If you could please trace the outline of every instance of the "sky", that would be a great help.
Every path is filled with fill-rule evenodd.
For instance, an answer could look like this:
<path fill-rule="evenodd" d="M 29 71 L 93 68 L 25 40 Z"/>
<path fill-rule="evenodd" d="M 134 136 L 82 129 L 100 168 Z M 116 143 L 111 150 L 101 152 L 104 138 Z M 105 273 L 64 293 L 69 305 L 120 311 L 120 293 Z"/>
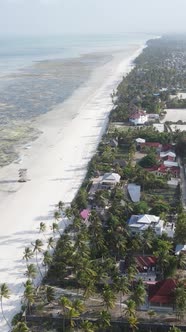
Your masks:
<path fill-rule="evenodd" d="M 94 0 L 0 0 L 0 35 L 14 34 L 21 35 L 61 34 L 65 33 L 70 34 L 79 33 L 83 34 L 92 33 L 113 33 L 136 32 L 161 33 L 174 32 L 186 32 L 186 0 Z"/>

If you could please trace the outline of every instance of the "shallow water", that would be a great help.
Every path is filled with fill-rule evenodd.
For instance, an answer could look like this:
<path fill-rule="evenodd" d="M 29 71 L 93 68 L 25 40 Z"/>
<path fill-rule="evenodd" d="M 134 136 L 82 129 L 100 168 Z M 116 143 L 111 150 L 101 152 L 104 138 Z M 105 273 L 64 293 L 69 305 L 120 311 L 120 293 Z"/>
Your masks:
<path fill-rule="evenodd" d="M 32 66 L 20 71 L 19 73 L 6 76 L 6 84 L 0 88 L 0 166 L 7 164 L 14 160 L 17 156 L 16 149 L 18 145 L 27 141 L 32 140 L 38 136 L 38 130 L 32 127 L 30 120 L 51 110 L 66 99 L 79 87 L 87 81 L 94 68 L 104 64 L 111 59 L 111 56 L 104 55 L 97 55 L 93 54 L 70 60 L 50 60 L 39 62 Z"/>
<path fill-rule="evenodd" d="M 17 147 L 21 144 L 25 144 L 27 141 L 35 139 L 39 134 L 37 128 L 33 127 L 32 120 L 38 116 L 44 114 L 53 109 L 73 94 L 75 90 L 84 84 L 86 85 L 91 74 L 97 67 L 101 66 L 112 59 L 112 53 L 117 50 L 126 48 L 132 44 L 148 38 L 145 36 L 126 35 L 114 36 L 71 36 L 40 38 L 20 38 L 14 39 L 8 38 L 0 39 L 0 166 L 8 164 L 17 158 Z"/>

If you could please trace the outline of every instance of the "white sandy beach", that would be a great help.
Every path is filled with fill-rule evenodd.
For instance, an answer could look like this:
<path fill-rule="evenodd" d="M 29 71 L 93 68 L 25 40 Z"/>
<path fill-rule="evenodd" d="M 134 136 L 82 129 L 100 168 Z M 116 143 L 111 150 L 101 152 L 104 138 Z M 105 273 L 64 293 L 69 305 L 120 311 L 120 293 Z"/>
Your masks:
<path fill-rule="evenodd" d="M 86 173 L 87 165 L 95 151 L 98 143 L 104 131 L 108 116 L 112 107 L 110 95 L 121 79 L 131 68 L 131 61 L 142 51 L 142 45 L 133 45 L 128 49 L 114 54 L 113 60 L 96 70 L 87 83 L 76 91 L 73 96 L 57 108 L 34 121 L 36 127 L 44 133 L 27 149 L 23 148 L 20 154 L 23 161 L 20 165 L 15 163 L 0 169 L 0 209 L 1 221 L 0 244 L 0 283 L 6 282 L 11 290 L 11 298 L 5 302 L 4 308 L 6 317 L 10 320 L 19 309 L 23 291 L 25 263 L 22 259 L 24 248 L 39 238 L 44 240 L 43 235 L 39 234 L 38 228 L 41 221 L 45 222 L 48 226 L 54 221 L 53 216 L 55 208 L 55 204 L 61 200 L 66 203 L 70 203 L 78 190 Z M 31 181 L 21 184 L 17 182 L 19 167 L 28 169 L 28 176 Z M 10 330 L 0 316 L 0 332 Z"/>

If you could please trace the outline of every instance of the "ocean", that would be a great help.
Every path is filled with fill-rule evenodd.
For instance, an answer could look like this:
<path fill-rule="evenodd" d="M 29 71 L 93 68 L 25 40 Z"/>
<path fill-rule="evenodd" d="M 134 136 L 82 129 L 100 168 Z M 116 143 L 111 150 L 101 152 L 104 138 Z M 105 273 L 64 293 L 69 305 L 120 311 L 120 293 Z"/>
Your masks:
<path fill-rule="evenodd" d="M 32 120 L 38 116 L 46 113 L 54 108 L 72 95 L 75 90 L 87 82 L 93 70 L 111 60 L 113 52 L 125 49 L 132 44 L 139 44 L 148 39 L 146 34 L 123 34 L 119 35 L 72 35 L 40 37 L 0 37 L 0 167 L 8 164 L 17 158 L 17 147 L 22 144 L 26 144 L 30 140 L 37 138 L 39 134 L 38 130 L 32 124 Z M 149 39 L 154 36 L 149 35 Z"/>

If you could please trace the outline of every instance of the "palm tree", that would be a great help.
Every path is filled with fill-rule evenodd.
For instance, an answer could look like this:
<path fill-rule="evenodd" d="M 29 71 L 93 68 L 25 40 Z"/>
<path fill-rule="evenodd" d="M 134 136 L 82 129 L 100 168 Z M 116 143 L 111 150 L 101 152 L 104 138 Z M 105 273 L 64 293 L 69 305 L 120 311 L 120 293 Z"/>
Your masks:
<path fill-rule="evenodd" d="M 103 302 L 106 307 L 107 310 L 110 309 L 114 308 L 116 299 L 116 297 L 113 291 L 110 286 L 106 285 L 105 285 L 103 289 L 102 294 Z"/>
<path fill-rule="evenodd" d="M 175 303 L 176 315 L 179 320 L 182 320 L 184 317 L 186 310 L 186 291 L 185 286 L 183 282 L 179 282 L 175 290 Z"/>
<path fill-rule="evenodd" d="M 29 264 L 27 267 L 27 269 L 25 273 L 25 274 L 28 278 L 32 280 L 33 283 L 33 279 L 36 277 L 37 273 L 37 269 L 34 264 Z"/>
<path fill-rule="evenodd" d="M 54 249 L 55 247 L 56 242 L 55 241 L 53 237 L 50 237 L 48 240 L 48 248 L 50 249 Z"/>
<path fill-rule="evenodd" d="M 70 226 L 72 226 L 72 230 L 74 230 L 76 232 L 80 231 L 82 225 L 82 221 L 79 217 L 75 217 L 73 221 L 73 224 Z"/>
<path fill-rule="evenodd" d="M 98 323 L 98 327 L 102 329 L 102 331 L 106 329 L 110 326 L 111 326 L 110 322 L 111 318 L 111 315 L 108 313 L 109 312 L 104 310 L 99 313 L 99 317 L 97 323 Z"/>
<path fill-rule="evenodd" d="M 74 309 L 79 312 L 82 313 L 84 311 L 85 307 L 84 303 L 80 300 L 79 299 L 75 299 L 72 304 Z"/>
<path fill-rule="evenodd" d="M 127 318 L 129 319 L 128 320 L 131 330 L 133 331 L 131 332 L 136 332 L 134 331 L 138 330 L 138 325 L 137 327 L 138 323 L 138 320 L 136 316 L 131 316 Z"/>
<path fill-rule="evenodd" d="M 73 216 L 74 215 L 73 210 L 71 207 L 67 207 L 65 210 L 65 214 L 68 219 L 71 219 Z"/>
<path fill-rule="evenodd" d="M 44 233 L 45 232 L 47 228 L 45 223 L 41 222 L 39 228 L 39 232 Z"/>
<path fill-rule="evenodd" d="M 74 327 L 75 326 L 75 322 L 74 322 L 73 318 L 76 318 L 80 316 L 79 310 L 78 312 L 75 308 L 71 307 L 68 312 L 68 317 L 70 325 L 70 327 Z"/>
<path fill-rule="evenodd" d="M 169 330 L 168 332 L 180 332 L 182 331 L 178 328 L 174 326 L 172 326 Z"/>
<path fill-rule="evenodd" d="M 24 283 L 24 287 L 31 286 L 33 287 L 33 284 L 31 280 L 29 279 Z"/>
<path fill-rule="evenodd" d="M 25 322 L 18 322 L 14 327 L 12 331 L 13 332 L 29 332 L 30 331 Z"/>
<path fill-rule="evenodd" d="M 156 316 L 156 312 L 154 310 L 150 310 L 146 313 L 148 314 L 150 320 L 154 317 Z"/>
<path fill-rule="evenodd" d="M 172 250 L 172 243 L 168 241 L 160 239 L 158 239 L 156 247 L 157 247 L 156 251 L 153 253 L 157 258 L 157 265 L 159 269 L 160 273 L 160 276 L 162 280 L 164 279 L 165 275 L 165 270 L 169 262 L 170 254 L 170 253 Z"/>
<path fill-rule="evenodd" d="M 120 277 L 118 277 L 113 280 L 116 291 L 120 293 L 120 312 L 121 314 L 121 310 L 122 296 L 123 296 L 130 293 L 129 289 L 129 285 L 128 278 L 124 276 Z"/>
<path fill-rule="evenodd" d="M 27 247 L 26 247 L 23 254 L 23 259 L 27 260 L 26 261 L 27 266 L 28 264 L 29 259 L 32 259 L 34 255 L 34 254 L 31 248 Z"/>
<path fill-rule="evenodd" d="M 40 273 L 42 279 L 43 276 L 41 270 L 39 266 L 38 257 L 38 252 L 39 254 L 42 250 L 43 242 L 39 239 L 37 239 L 34 244 L 32 244 L 34 247 L 33 252 L 35 252 L 36 256 L 36 261 L 39 273 Z"/>
<path fill-rule="evenodd" d="M 133 292 L 132 298 L 136 304 L 137 308 L 138 307 L 144 304 L 145 302 L 146 292 L 144 284 L 142 279 L 139 279 L 136 284 Z"/>
<path fill-rule="evenodd" d="M 127 271 L 127 275 L 129 284 L 133 283 L 133 282 L 138 271 L 137 272 L 136 266 L 132 265 L 130 265 Z"/>
<path fill-rule="evenodd" d="M 178 264 L 181 269 L 185 269 L 186 267 L 186 257 L 185 253 L 181 252 L 180 253 L 178 257 Z"/>
<path fill-rule="evenodd" d="M 61 213 L 59 211 L 55 211 L 54 214 L 54 220 L 55 218 L 56 222 L 60 222 L 59 221 L 61 217 Z"/>
<path fill-rule="evenodd" d="M 59 230 L 59 225 L 55 222 L 53 222 L 51 228 L 51 229 L 54 235 L 57 231 L 58 232 L 60 236 L 61 234 Z"/>
<path fill-rule="evenodd" d="M 32 284 L 27 283 L 26 285 L 25 283 L 25 288 L 23 296 L 24 302 L 26 302 L 26 304 L 28 309 L 29 315 L 30 313 L 31 307 L 32 303 L 33 305 L 35 301 L 35 295 L 34 288 Z"/>
<path fill-rule="evenodd" d="M 4 284 L 1 284 L 0 289 L 0 295 L 1 309 L 2 315 L 8 326 L 11 327 L 10 323 L 8 321 L 5 316 L 3 308 L 3 298 L 8 299 L 9 299 L 10 295 L 10 292 L 8 287 L 6 283 L 2 283 Z"/>
<path fill-rule="evenodd" d="M 64 207 L 64 203 L 61 201 L 59 201 L 58 204 L 58 208 L 61 212 L 62 211 Z"/>
<path fill-rule="evenodd" d="M 124 310 L 124 314 L 125 312 L 126 317 L 130 317 L 135 316 L 136 310 L 136 303 L 132 300 L 131 299 L 127 301 L 127 306 Z"/>
<path fill-rule="evenodd" d="M 93 280 L 86 278 L 86 282 L 84 282 L 84 291 L 83 295 L 86 302 L 86 299 L 90 298 L 95 292 L 95 285 Z"/>
<path fill-rule="evenodd" d="M 83 321 L 82 321 L 80 325 L 81 326 L 81 330 L 84 332 L 94 332 L 95 330 L 93 324 L 87 320 Z"/>
<path fill-rule="evenodd" d="M 59 302 L 60 307 L 61 305 L 63 316 L 63 331 L 65 331 L 65 319 L 67 316 L 67 312 L 71 309 L 72 305 L 72 303 L 68 298 L 63 296 L 64 297 L 60 297 Z"/>
<path fill-rule="evenodd" d="M 55 291 L 53 287 L 49 286 L 47 286 L 46 289 L 46 298 L 48 303 L 50 303 L 54 301 L 55 299 Z"/>
<path fill-rule="evenodd" d="M 45 271 L 46 273 L 46 268 L 50 266 L 52 262 L 52 257 L 50 253 L 48 252 L 50 251 L 45 251 L 43 254 L 43 264 L 45 267 Z"/>

